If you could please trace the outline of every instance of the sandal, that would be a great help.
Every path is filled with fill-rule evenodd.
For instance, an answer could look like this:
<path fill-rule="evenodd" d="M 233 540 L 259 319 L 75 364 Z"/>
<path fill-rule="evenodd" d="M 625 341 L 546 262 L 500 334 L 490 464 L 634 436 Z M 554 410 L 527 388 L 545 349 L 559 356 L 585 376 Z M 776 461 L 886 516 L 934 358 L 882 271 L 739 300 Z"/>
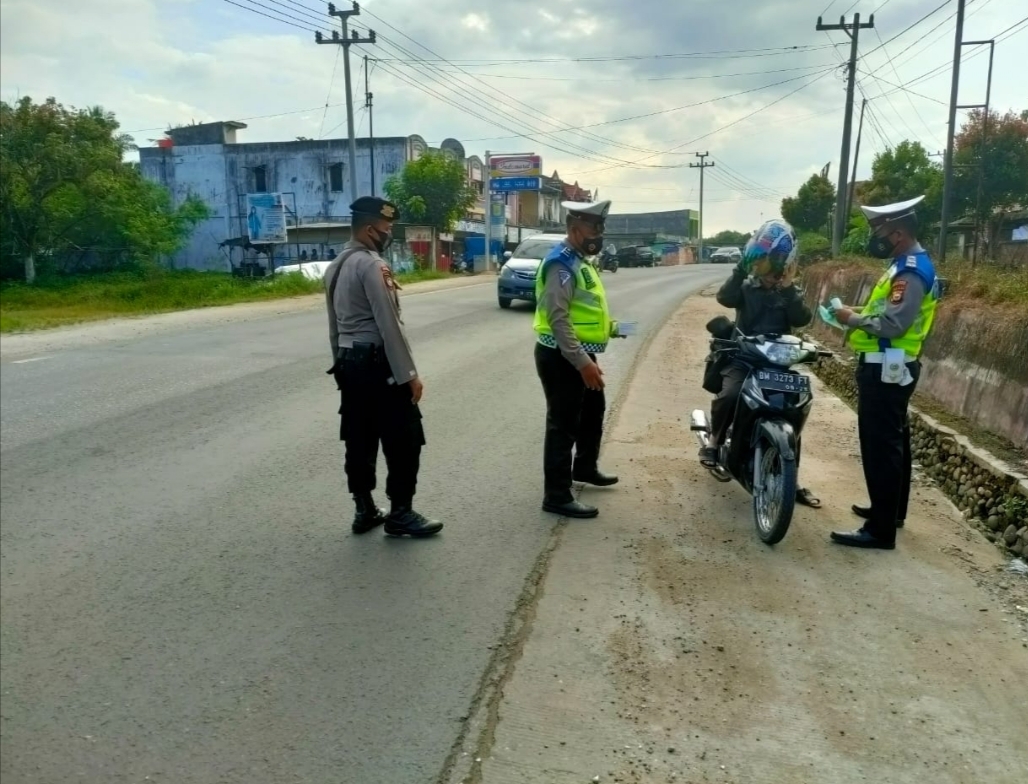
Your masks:
<path fill-rule="evenodd" d="M 796 493 L 796 502 L 803 505 L 816 509 L 821 508 L 821 502 L 808 488 L 799 488 Z"/>

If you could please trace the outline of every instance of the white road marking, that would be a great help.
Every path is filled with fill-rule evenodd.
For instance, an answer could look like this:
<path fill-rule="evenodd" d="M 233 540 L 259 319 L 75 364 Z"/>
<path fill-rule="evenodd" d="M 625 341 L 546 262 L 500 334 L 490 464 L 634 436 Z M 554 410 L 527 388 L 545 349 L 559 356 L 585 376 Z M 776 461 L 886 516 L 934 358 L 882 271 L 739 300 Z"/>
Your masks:
<path fill-rule="evenodd" d="M 21 364 L 33 362 L 46 360 L 52 358 L 51 356 L 42 356 L 40 357 L 36 357 L 25 359 L 12 361 L 11 365 L 12 364 Z"/>

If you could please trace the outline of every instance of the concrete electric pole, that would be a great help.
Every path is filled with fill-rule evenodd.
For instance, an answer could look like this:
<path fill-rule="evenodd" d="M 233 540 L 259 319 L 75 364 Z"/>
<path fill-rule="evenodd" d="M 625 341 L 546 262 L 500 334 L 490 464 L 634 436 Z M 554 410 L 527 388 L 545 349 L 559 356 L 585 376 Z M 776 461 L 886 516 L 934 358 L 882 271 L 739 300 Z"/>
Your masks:
<path fill-rule="evenodd" d="M 700 168 L 700 187 L 699 210 L 698 232 L 699 236 L 698 241 L 698 254 L 697 263 L 702 263 L 703 259 L 703 217 L 704 185 L 704 169 L 715 165 L 715 162 L 706 162 L 704 159 L 709 156 L 708 152 L 694 154 L 701 159 L 699 163 L 690 163 L 689 168 Z"/>
<path fill-rule="evenodd" d="M 365 85 L 365 106 L 368 112 L 369 124 L 370 152 L 371 184 L 371 195 L 376 195 L 375 161 L 374 150 L 373 109 L 373 96 L 370 91 L 369 82 L 369 58 L 365 54 L 364 59 Z"/>
<path fill-rule="evenodd" d="M 860 23 L 860 14 L 856 13 L 852 23 L 846 23 L 844 15 L 838 24 L 824 25 L 818 16 L 816 31 L 843 31 L 851 38 L 851 46 L 848 70 L 847 90 L 843 133 L 839 169 L 836 204 L 832 237 L 832 255 L 838 257 L 849 217 L 846 211 L 848 199 L 848 181 L 855 84 L 855 80 L 859 33 L 860 29 L 870 29 L 874 27 L 874 15 L 870 15 L 869 22 Z"/>
<path fill-rule="evenodd" d="M 357 186 L 355 128 L 352 95 L 349 50 L 353 44 L 376 44 L 376 36 L 374 30 L 369 30 L 369 38 L 361 38 L 355 31 L 351 33 L 348 29 L 348 17 L 359 15 L 360 9 L 357 2 L 353 2 L 351 11 L 338 11 L 333 3 L 328 3 L 328 12 L 330 16 L 339 17 L 341 21 L 342 35 L 334 30 L 330 39 L 325 39 L 319 31 L 315 33 L 316 43 L 342 45 L 344 54 L 344 71 L 349 147 L 349 158 L 348 162 L 350 193 L 351 201 L 358 199 Z"/>

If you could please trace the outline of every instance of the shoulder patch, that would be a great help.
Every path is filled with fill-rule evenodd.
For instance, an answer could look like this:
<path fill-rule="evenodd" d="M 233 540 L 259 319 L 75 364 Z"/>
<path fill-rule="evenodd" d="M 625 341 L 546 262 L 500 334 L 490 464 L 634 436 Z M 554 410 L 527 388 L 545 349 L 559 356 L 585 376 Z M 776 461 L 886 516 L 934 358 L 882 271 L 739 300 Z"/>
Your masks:
<path fill-rule="evenodd" d="M 382 263 L 380 266 L 380 271 L 387 289 L 391 291 L 400 290 L 401 288 L 396 280 L 390 267 L 386 264 Z"/>
<path fill-rule="evenodd" d="M 572 275 L 571 272 L 561 267 L 558 271 L 558 280 L 560 285 L 563 286 L 567 285 L 572 279 Z"/>
<path fill-rule="evenodd" d="M 893 281 L 890 291 L 889 300 L 891 304 L 898 304 L 902 302 L 907 288 L 907 280 L 900 278 Z"/>
<path fill-rule="evenodd" d="M 918 260 L 916 256 L 912 255 L 908 255 L 906 259 L 905 266 L 908 268 L 918 268 Z"/>

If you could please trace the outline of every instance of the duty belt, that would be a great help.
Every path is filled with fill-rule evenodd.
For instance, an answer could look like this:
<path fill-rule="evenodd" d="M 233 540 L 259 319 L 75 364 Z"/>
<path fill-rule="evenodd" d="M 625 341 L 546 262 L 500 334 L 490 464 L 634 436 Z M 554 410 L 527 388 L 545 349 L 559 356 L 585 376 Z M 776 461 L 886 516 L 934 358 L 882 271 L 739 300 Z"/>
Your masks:
<path fill-rule="evenodd" d="M 885 352 L 866 352 L 858 355 L 858 364 L 883 364 L 885 361 Z M 918 357 L 912 356 L 906 353 L 905 358 L 905 363 L 910 364 L 918 361 Z"/>
<path fill-rule="evenodd" d="M 582 342 L 581 344 L 584 351 L 588 353 L 604 353 L 606 349 L 606 344 Z M 554 349 L 560 349 L 556 340 L 552 335 L 540 334 L 537 341 L 543 346 Z"/>

